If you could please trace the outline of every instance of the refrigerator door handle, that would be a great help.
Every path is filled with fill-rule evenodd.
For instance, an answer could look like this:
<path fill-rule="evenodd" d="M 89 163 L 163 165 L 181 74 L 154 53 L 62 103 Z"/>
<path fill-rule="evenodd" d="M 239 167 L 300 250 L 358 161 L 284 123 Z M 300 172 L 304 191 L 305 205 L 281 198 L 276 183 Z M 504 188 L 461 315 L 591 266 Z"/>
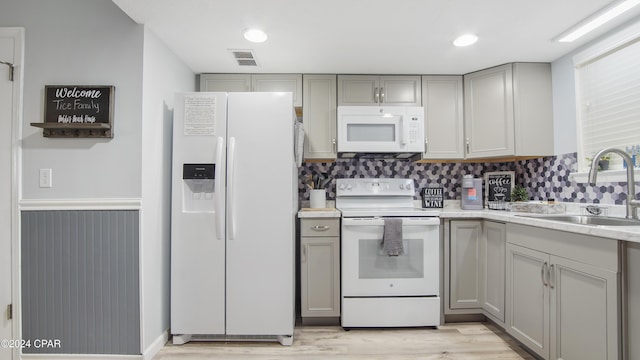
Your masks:
<path fill-rule="evenodd" d="M 229 137 L 228 160 L 228 174 L 227 185 L 228 193 L 227 204 L 229 223 L 229 240 L 235 240 L 235 186 L 234 182 L 235 168 L 235 153 L 236 141 L 235 137 Z"/>
<path fill-rule="evenodd" d="M 221 166 L 222 162 L 224 146 L 224 137 L 217 137 L 216 160 L 216 164 L 215 185 L 214 183 L 216 194 L 217 192 L 216 201 L 216 235 L 218 240 L 224 240 L 224 208 L 223 206 L 225 193 L 221 186 L 222 186 L 222 180 L 223 170 Z"/>

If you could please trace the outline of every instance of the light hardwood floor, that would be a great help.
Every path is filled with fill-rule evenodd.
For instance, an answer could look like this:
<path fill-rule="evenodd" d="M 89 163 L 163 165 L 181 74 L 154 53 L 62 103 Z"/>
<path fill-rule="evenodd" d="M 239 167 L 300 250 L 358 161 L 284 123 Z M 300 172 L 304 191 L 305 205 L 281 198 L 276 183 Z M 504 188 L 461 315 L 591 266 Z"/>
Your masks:
<path fill-rule="evenodd" d="M 414 329 L 357 329 L 346 331 L 337 326 L 296 326 L 294 334 L 293 346 L 282 346 L 276 342 L 194 342 L 179 346 L 168 344 L 157 354 L 154 360 L 179 360 L 222 359 L 238 360 L 251 359 L 301 359 L 305 360 L 334 359 L 391 359 L 395 360 L 422 359 L 448 359 L 452 360 L 465 359 L 476 360 L 483 359 L 535 359 L 494 325 L 489 323 L 454 323 L 442 326 L 437 329 L 422 328 Z"/>

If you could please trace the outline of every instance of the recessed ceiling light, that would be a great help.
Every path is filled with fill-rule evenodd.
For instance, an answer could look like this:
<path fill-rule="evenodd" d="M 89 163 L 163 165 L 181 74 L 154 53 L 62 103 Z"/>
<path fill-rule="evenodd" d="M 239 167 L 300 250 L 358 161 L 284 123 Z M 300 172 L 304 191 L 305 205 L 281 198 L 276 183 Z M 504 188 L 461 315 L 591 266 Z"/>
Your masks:
<path fill-rule="evenodd" d="M 640 0 L 625 0 L 617 2 L 598 11 L 571 29 L 556 38 L 558 42 L 570 42 L 574 41 L 597 28 L 616 17 L 629 10 L 640 3 Z"/>
<path fill-rule="evenodd" d="M 249 41 L 257 43 L 261 43 L 267 40 L 267 36 L 265 32 L 261 30 L 257 29 L 249 29 L 244 32 L 244 38 Z"/>
<path fill-rule="evenodd" d="M 458 47 L 463 47 L 471 45 L 477 42 L 478 41 L 478 37 L 476 35 L 472 34 L 465 34 L 460 36 L 454 40 L 453 44 Z"/>

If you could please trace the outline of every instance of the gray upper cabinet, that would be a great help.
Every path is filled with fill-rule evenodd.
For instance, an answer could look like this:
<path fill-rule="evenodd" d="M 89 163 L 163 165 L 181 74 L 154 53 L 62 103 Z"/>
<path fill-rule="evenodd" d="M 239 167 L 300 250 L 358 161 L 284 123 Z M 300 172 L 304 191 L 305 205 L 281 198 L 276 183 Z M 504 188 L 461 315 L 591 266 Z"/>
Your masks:
<path fill-rule="evenodd" d="M 465 129 L 465 135 L 466 157 L 471 158 L 514 155 L 515 151 L 514 136 L 513 100 L 512 78 L 513 73 L 511 64 L 505 65 L 468 74 L 464 76 Z"/>
<path fill-rule="evenodd" d="M 422 159 L 464 159 L 464 133 L 463 100 L 463 85 L 462 76 L 422 76 L 422 103 L 424 107 L 425 150 Z"/>
<path fill-rule="evenodd" d="M 251 74 L 199 74 L 199 87 L 201 92 L 251 92 Z"/>
<path fill-rule="evenodd" d="M 291 92 L 293 95 L 293 99 L 294 107 L 301 107 L 303 102 L 302 93 L 302 74 L 254 74 L 251 76 L 252 86 L 252 91 L 257 92 Z"/>
<path fill-rule="evenodd" d="M 541 156 L 553 154 L 553 127 L 551 81 L 551 68 L 549 63 L 514 63 L 500 66 L 464 75 L 465 131 L 466 158 L 484 158 L 502 156 Z"/>
<path fill-rule="evenodd" d="M 304 95 L 303 106 L 303 125 L 305 132 L 304 155 L 304 159 L 334 159 L 337 157 L 336 138 L 336 75 L 303 75 L 303 91 Z"/>
<path fill-rule="evenodd" d="M 213 92 L 288 92 L 293 93 L 294 107 L 302 107 L 302 74 L 199 74 L 200 91 Z"/>
<path fill-rule="evenodd" d="M 357 75 L 338 75 L 338 106 L 381 106 L 385 105 L 396 106 L 422 106 L 421 101 L 421 80 L 420 76 L 395 76 Z"/>

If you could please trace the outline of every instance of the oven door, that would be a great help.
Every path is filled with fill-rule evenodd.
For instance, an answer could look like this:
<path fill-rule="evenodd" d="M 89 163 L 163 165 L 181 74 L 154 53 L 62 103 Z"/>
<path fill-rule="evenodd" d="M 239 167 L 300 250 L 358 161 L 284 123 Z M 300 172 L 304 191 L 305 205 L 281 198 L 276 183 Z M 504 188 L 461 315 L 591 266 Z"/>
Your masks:
<path fill-rule="evenodd" d="M 439 261 L 440 257 L 439 244 L 439 218 L 409 218 L 403 218 L 402 230 L 404 254 L 399 256 L 390 256 L 383 251 L 382 242 L 384 227 L 384 220 L 380 218 L 342 218 L 342 295 L 346 297 L 353 296 L 439 296 Z"/>

